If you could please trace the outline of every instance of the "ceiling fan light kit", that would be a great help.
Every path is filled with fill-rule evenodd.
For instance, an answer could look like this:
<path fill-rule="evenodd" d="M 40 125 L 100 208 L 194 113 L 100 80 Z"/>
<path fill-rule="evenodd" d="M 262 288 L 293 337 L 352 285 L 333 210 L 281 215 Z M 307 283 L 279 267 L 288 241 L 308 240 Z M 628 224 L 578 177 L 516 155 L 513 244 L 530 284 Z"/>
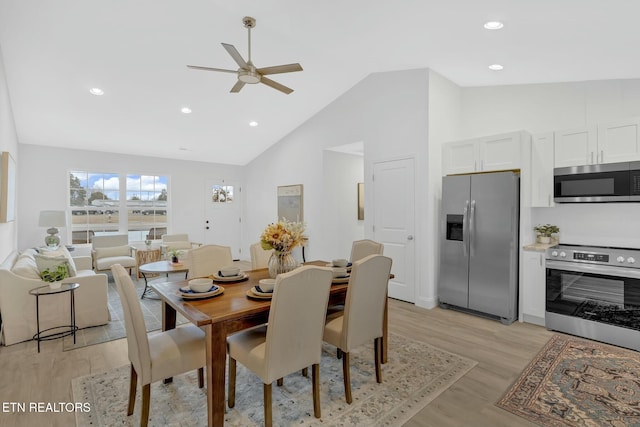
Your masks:
<path fill-rule="evenodd" d="M 253 84 L 262 83 L 286 94 L 290 94 L 294 90 L 290 88 L 265 77 L 265 75 L 286 73 L 290 72 L 303 71 L 302 66 L 298 63 L 274 66 L 262 68 L 256 68 L 251 61 L 251 29 L 255 27 L 256 23 L 255 19 L 247 16 L 243 18 L 244 27 L 248 29 L 248 59 L 246 62 L 244 59 L 233 45 L 224 43 L 221 44 L 239 66 L 238 70 L 233 70 L 214 68 L 201 66 L 187 65 L 187 67 L 191 69 L 232 73 L 236 73 L 238 81 L 230 90 L 231 93 L 237 93 L 243 88 L 245 84 Z"/>

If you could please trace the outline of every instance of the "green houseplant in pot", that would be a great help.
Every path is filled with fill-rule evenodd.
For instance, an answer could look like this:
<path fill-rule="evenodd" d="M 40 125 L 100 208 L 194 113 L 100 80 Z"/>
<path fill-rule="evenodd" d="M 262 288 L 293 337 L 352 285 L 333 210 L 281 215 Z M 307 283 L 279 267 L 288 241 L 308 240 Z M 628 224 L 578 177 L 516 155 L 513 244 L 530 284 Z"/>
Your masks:
<path fill-rule="evenodd" d="M 547 224 L 539 225 L 534 227 L 534 231 L 535 231 L 537 235 L 537 239 L 539 243 L 550 243 L 552 235 L 559 233 L 559 227 L 555 225 Z"/>
<path fill-rule="evenodd" d="M 169 249 L 168 254 L 171 259 L 171 262 L 174 263 L 178 263 L 179 261 L 180 250 L 176 249 Z"/>

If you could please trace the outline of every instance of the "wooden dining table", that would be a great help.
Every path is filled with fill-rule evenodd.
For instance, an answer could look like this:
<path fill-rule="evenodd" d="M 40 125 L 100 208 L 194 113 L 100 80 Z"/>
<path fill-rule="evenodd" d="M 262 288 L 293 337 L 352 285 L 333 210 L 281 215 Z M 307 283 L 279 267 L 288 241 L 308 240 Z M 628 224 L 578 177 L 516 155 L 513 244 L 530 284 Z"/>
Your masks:
<path fill-rule="evenodd" d="M 178 288 L 188 285 L 187 281 L 157 283 L 150 284 L 162 301 L 162 324 L 163 330 L 176 328 L 176 313 L 179 313 L 192 323 L 204 330 L 206 337 L 206 382 L 207 390 L 208 426 L 223 426 L 225 410 L 225 391 L 226 339 L 229 334 L 262 324 L 267 323 L 271 301 L 267 299 L 255 299 L 247 296 L 247 292 L 262 279 L 270 277 L 267 269 L 246 271 L 247 279 L 237 282 L 219 282 L 214 280 L 215 284 L 224 288 L 224 293 L 205 299 L 183 299 Z M 332 284 L 330 290 L 329 305 L 344 304 L 348 283 Z M 387 304 L 385 310 L 383 332 L 383 353 L 382 362 L 387 363 Z M 304 263 L 308 265 L 327 266 L 327 261 L 315 261 Z M 166 378 L 165 383 L 171 382 L 172 378 Z M 300 304 L 308 304 L 308 301 L 301 301 Z"/>

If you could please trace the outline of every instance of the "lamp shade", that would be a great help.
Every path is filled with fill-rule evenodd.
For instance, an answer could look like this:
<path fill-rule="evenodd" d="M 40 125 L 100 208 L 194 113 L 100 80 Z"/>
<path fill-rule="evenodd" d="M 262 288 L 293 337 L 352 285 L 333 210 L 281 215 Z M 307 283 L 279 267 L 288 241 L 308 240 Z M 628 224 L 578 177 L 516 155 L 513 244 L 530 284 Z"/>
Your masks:
<path fill-rule="evenodd" d="M 45 210 L 40 212 L 39 223 L 39 227 L 67 227 L 66 212 L 64 211 Z"/>

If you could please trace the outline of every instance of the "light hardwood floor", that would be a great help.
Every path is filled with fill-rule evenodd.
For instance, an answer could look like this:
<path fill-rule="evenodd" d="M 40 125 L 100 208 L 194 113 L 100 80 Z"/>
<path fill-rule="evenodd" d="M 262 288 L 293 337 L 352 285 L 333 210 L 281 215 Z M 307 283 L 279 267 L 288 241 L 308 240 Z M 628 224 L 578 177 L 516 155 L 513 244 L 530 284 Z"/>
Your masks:
<path fill-rule="evenodd" d="M 528 363 L 553 334 L 542 327 L 516 322 L 508 327 L 496 321 L 440 308 L 425 310 L 400 301 L 390 300 L 389 325 L 391 331 L 473 359 L 479 364 L 404 425 L 408 427 L 436 426 L 440 427 L 455 426 L 535 426 L 525 420 L 494 406 Z M 71 379 L 77 377 L 108 370 L 128 363 L 126 340 L 122 339 L 66 352 L 62 352 L 62 340 L 43 342 L 40 355 L 33 341 L 0 348 L 0 400 L 3 405 L 0 409 L 0 426 L 75 426 L 74 413 L 18 413 L 4 412 L 9 402 L 72 402 Z"/>

